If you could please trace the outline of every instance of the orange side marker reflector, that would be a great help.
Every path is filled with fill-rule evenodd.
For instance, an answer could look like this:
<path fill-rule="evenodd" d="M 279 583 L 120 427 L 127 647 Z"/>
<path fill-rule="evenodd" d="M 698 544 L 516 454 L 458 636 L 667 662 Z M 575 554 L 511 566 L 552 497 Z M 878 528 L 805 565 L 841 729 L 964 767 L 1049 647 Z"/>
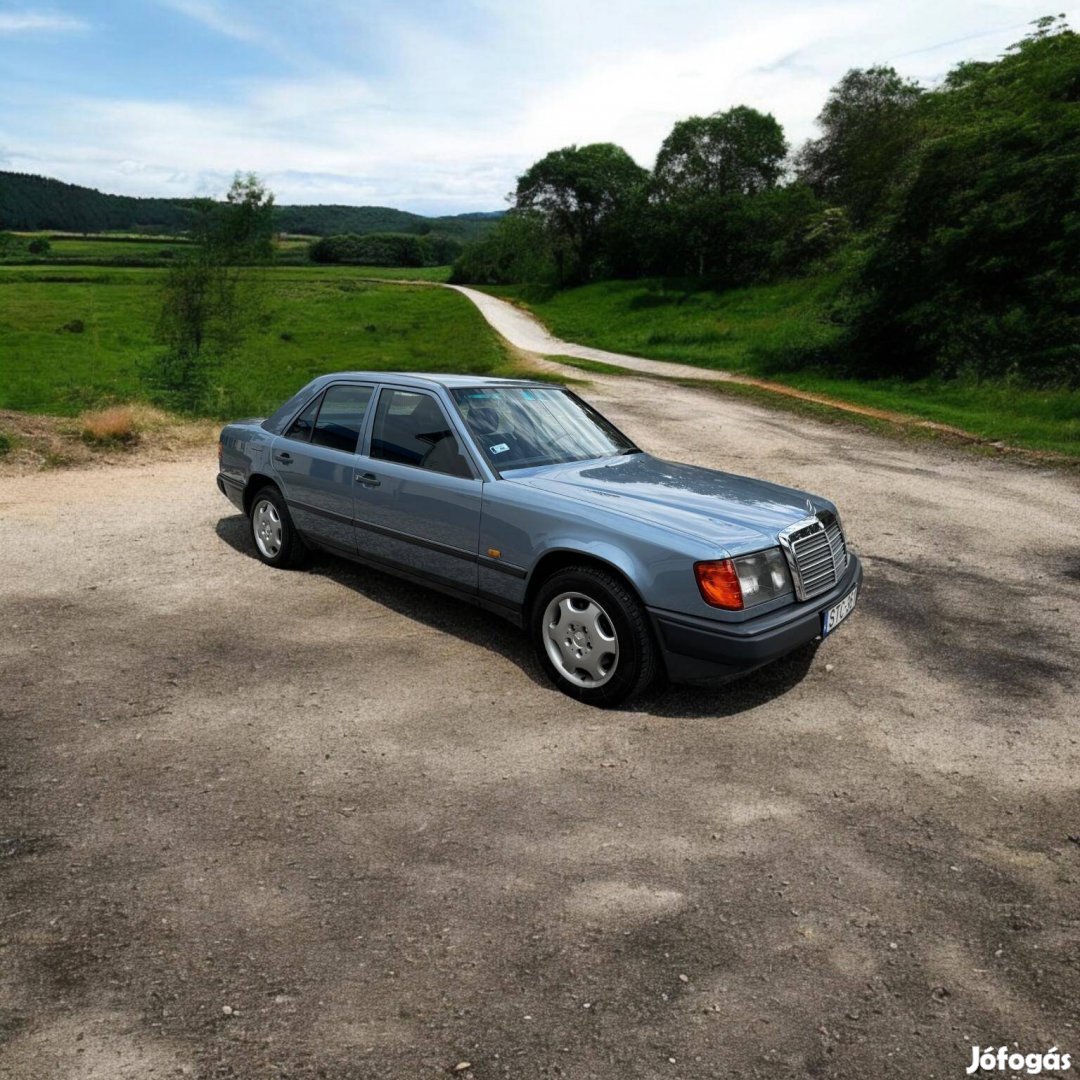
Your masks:
<path fill-rule="evenodd" d="M 489 548 L 487 552 L 488 556 L 492 558 L 497 558 L 501 557 L 501 550 L 496 548 Z"/>

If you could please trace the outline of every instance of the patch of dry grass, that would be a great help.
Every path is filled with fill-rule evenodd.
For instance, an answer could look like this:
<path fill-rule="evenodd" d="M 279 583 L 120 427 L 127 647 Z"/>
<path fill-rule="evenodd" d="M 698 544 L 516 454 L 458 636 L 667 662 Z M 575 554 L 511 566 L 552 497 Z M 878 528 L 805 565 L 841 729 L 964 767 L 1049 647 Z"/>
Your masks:
<path fill-rule="evenodd" d="M 220 423 L 182 418 L 145 405 L 133 404 L 112 407 L 84 414 L 76 419 L 0 410 L 0 429 L 6 437 L 8 451 L 0 456 L 0 475 L 54 468 L 77 467 L 134 460 L 174 460 L 202 452 L 212 455 Z"/>
<path fill-rule="evenodd" d="M 135 411 L 131 406 L 114 406 L 104 409 L 82 414 L 80 421 L 82 438 L 87 442 L 93 444 L 109 444 L 131 446 L 138 442 L 140 433 L 136 420 Z"/>

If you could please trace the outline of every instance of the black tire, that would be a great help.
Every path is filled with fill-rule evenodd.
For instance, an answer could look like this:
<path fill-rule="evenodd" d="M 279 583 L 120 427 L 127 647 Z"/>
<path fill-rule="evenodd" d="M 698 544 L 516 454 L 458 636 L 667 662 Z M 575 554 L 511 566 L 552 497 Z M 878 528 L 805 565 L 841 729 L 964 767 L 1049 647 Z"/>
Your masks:
<path fill-rule="evenodd" d="M 258 558 L 269 566 L 287 569 L 299 567 L 305 560 L 307 553 L 302 540 L 293 523 L 285 500 L 278 488 L 272 485 L 266 485 L 257 491 L 250 502 L 249 519 L 251 536 Z"/>
<path fill-rule="evenodd" d="M 541 665 L 555 686 L 567 695 L 589 705 L 608 708 L 618 706 L 643 691 L 656 679 L 660 667 L 658 653 L 645 610 L 637 596 L 620 578 L 598 567 L 573 566 L 556 572 L 539 587 L 529 611 L 529 631 Z M 583 656 L 583 663 L 599 667 L 599 678 L 583 666 L 571 672 L 575 656 Z M 557 638 L 548 631 L 555 627 L 561 628 Z M 573 622 L 578 609 L 583 621 Z M 599 614 L 586 604 L 596 604 Z M 566 637 L 560 631 L 565 625 Z"/>

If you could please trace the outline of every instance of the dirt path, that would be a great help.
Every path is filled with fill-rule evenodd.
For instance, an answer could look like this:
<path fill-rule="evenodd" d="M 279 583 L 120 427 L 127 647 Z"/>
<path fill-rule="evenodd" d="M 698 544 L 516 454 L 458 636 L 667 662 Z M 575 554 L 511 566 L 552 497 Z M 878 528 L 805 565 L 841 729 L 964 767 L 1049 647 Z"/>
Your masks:
<path fill-rule="evenodd" d="M 546 686 L 520 634 L 490 616 L 356 567 L 326 560 L 306 573 L 271 572 L 252 557 L 243 522 L 213 487 L 215 458 L 28 475 L 0 481 L 0 1013 L 0 1077 L 22 1080 L 113 1080 L 158 1077 L 418 1078 L 457 1075 L 479 1078 L 963 1077 L 974 1044 L 1080 1053 L 1080 818 L 1077 698 L 1080 663 L 1080 521 L 1076 480 L 1056 473 L 888 441 L 696 390 L 626 378 L 597 378 L 588 396 L 649 451 L 819 490 L 837 499 L 867 570 L 866 592 L 849 624 L 817 652 L 775 665 L 723 691 L 670 690 L 613 715 L 584 709 Z"/>
<path fill-rule="evenodd" d="M 884 421 L 909 428 L 917 428 L 941 433 L 969 442 L 989 444 L 990 440 L 952 426 L 906 414 L 848 402 L 826 395 L 802 390 L 769 380 L 729 372 L 673 362 L 659 361 L 612 352 L 561 340 L 552 335 L 541 322 L 529 313 L 504 300 L 465 286 L 445 285 L 470 299 L 493 328 L 515 347 L 544 356 L 560 355 L 595 361 L 647 375 L 671 379 L 734 383 L 758 388 L 780 396 L 822 405 L 845 412 Z M 994 446 L 1006 449 L 1001 443 L 993 442 Z"/>

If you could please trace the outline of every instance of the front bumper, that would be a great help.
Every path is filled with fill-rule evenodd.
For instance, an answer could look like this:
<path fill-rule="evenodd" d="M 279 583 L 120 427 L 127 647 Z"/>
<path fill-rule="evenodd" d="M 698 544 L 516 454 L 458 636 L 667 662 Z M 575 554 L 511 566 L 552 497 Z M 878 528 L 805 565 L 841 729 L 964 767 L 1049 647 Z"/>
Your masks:
<path fill-rule="evenodd" d="M 815 597 L 740 623 L 722 623 L 705 618 L 654 609 L 649 612 L 669 677 L 674 682 L 705 683 L 730 679 L 759 667 L 821 637 L 823 614 L 864 580 L 862 566 L 857 556 L 851 553 L 849 564 L 840 582 L 827 592 Z"/>

